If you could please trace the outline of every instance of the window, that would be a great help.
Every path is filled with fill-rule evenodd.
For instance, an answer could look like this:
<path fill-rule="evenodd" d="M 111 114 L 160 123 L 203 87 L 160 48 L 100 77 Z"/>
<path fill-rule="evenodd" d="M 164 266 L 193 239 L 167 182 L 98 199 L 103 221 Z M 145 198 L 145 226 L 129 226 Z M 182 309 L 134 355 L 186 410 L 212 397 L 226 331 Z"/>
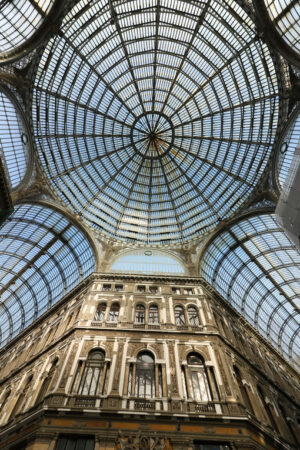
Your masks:
<path fill-rule="evenodd" d="M 115 287 L 115 291 L 117 291 L 118 292 L 123 290 L 123 285 L 121 284 L 116 284 Z"/>
<path fill-rule="evenodd" d="M 103 284 L 103 291 L 110 291 L 111 289 L 111 284 Z"/>
<path fill-rule="evenodd" d="M 149 292 L 152 294 L 157 294 L 158 292 L 158 287 L 156 286 L 150 286 L 149 288 Z"/>
<path fill-rule="evenodd" d="M 83 437 L 80 436 L 76 437 L 59 437 L 57 441 L 56 448 L 56 450 L 94 450 L 95 444 L 95 442 L 94 437 Z"/>
<path fill-rule="evenodd" d="M 106 304 L 104 303 L 100 303 L 97 308 L 94 318 L 95 321 L 100 321 L 101 323 L 104 319 L 106 310 Z"/>
<path fill-rule="evenodd" d="M 154 304 L 151 304 L 149 307 L 149 324 L 155 324 L 159 323 L 159 317 L 158 306 Z"/>
<path fill-rule="evenodd" d="M 172 287 L 172 293 L 178 295 L 180 295 L 181 291 L 180 293 L 180 288 L 176 287 Z"/>
<path fill-rule="evenodd" d="M 144 286 L 139 285 L 138 287 L 137 285 L 137 292 L 141 293 L 145 293 L 146 291 L 146 287 Z"/>
<path fill-rule="evenodd" d="M 135 396 L 140 397 L 155 397 L 155 364 L 154 357 L 148 352 L 143 352 L 138 355 L 137 360 L 136 369 L 135 392 Z"/>
<path fill-rule="evenodd" d="M 194 450 L 230 450 L 231 447 L 230 446 L 226 444 L 214 443 L 202 443 L 198 441 L 194 441 Z"/>
<path fill-rule="evenodd" d="M 2 411 L 11 393 L 11 389 L 7 389 L 3 394 L 0 405 L 0 412 Z"/>
<path fill-rule="evenodd" d="M 243 383 L 243 382 L 239 369 L 235 366 L 233 366 L 234 372 L 236 377 L 237 383 L 239 387 L 242 397 L 243 402 L 247 409 L 253 414 L 253 410 L 248 393 L 247 388 Z"/>
<path fill-rule="evenodd" d="M 189 306 L 188 309 L 188 313 L 189 323 L 194 326 L 199 326 L 200 324 L 199 316 L 198 311 L 195 306 Z"/>
<path fill-rule="evenodd" d="M 39 392 L 35 403 L 37 404 L 41 402 L 44 398 L 47 393 L 54 375 L 56 368 L 57 368 L 58 358 L 54 358 L 56 359 L 52 362 L 52 364 L 47 376 L 46 377 L 43 382 Z"/>
<path fill-rule="evenodd" d="M 145 307 L 143 305 L 139 304 L 136 306 L 135 315 L 135 321 L 136 323 L 140 323 L 144 324 L 145 322 Z"/>
<path fill-rule="evenodd" d="M 193 289 L 191 288 L 184 288 L 184 294 L 188 295 L 192 295 L 193 293 Z"/>
<path fill-rule="evenodd" d="M 19 395 L 13 408 L 11 412 L 11 417 L 16 416 L 21 409 L 25 400 L 26 400 L 26 396 L 32 382 L 33 376 L 34 375 L 30 375 L 27 379 L 27 380 L 24 387 L 22 391 Z"/>
<path fill-rule="evenodd" d="M 257 390 L 261 401 L 268 418 L 269 423 L 274 430 L 278 432 L 279 432 L 276 422 L 274 418 L 274 412 L 271 404 L 266 402 L 265 396 L 260 386 L 257 386 Z"/>
<path fill-rule="evenodd" d="M 175 321 L 176 325 L 184 325 L 186 323 L 184 311 L 183 307 L 179 305 L 178 305 L 174 307 L 175 315 Z"/>
<path fill-rule="evenodd" d="M 95 395 L 102 394 L 105 390 L 106 380 L 108 376 L 108 365 L 105 361 L 105 353 L 101 350 L 92 350 L 89 355 L 85 364 L 84 367 L 78 391 L 79 395 Z"/>
<path fill-rule="evenodd" d="M 185 377 L 186 391 L 192 399 L 198 402 L 206 402 L 211 400 L 212 398 L 207 372 L 204 361 L 201 356 L 195 353 L 188 354 L 187 363 L 187 377 Z"/>
<path fill-rule="evenodd" d="M 116 322 L 118 321 L 119 313 L 119 304 L 117 303 L 113 303 L 111 306 L 108 319 L 109 322 Z"/>

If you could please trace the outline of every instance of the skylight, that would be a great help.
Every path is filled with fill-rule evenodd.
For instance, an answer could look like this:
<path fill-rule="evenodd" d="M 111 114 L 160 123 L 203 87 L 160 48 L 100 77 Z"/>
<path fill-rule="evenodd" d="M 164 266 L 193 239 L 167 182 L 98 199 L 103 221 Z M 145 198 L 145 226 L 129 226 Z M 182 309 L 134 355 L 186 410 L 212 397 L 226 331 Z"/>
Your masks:
<path fill-rule="evenodd" d="M 277 74 L 267 46 L 258 38 L 254 23 L 240 6 L 232 0 L 178 1 L 174 10 L 174 0 L 153 1 L 94 1 L 80 0 L 64 18 L 59 34 L 50 39 L 37 67 L 32 100 L 32 108 L 35 138 L 40 159 L 46 175 L 61 198 L 70 208 L 103 236 L 145 246 L 172 244 L 196 238 L 215 227 L 222 220 L 233 215 L 244 203 L 260 180 L 269 158 L 276 133 L 279 107 Z"/>
<path fill-rule="evenodd" d="M 151 250 L 135 250 L 127 252 L 116 259 L 112 265 L 111 270 L 116 272 L 131 273 L 144 273 L 162 274 L 183 275 L 185 271 L 183 265 L 173 256 L 169 254 L 155 250 Z"/>
<path fill-rule="evenodd" d="M 242 220 L 219 234 L 208 247 L 204 255 L 200 270 L 200 274 L 251 323 L 264 336 L 290 360 L 299 364 L 300 348 L 300 288 L 299 284 L 300 274 L 300 254 L 277 223 L 275 215 L 262 214 Z"/>

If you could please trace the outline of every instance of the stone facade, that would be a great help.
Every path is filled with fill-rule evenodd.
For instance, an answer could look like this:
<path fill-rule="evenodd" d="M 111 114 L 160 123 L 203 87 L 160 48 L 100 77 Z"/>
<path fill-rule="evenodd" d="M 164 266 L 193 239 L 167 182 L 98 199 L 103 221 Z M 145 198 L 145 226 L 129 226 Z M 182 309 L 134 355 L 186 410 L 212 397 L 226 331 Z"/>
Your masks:
<path fill-rule="evenodd" d="M 108 449 L 201 449 L 205 443 L 219 445 L 221 449 L 296 449 L 300 447 L 300 400 L 299 375 L 273 348 L 202 280 L 196 278 L 110 275 L 95 274 L 86 281 L 13 341 L 0 355 L 0 449 L 62 449 L 65 442 L 82 438 L 83 448 Z M 142 375 L 137 375 L 141 353 L 153 357 L 152 393 L 141 394 L 143 387 L 136 387 Z M 96 351 L 102 356 L 101 373 L 95 383 L 91 380 L 94 363 L 88 368 L 90 355 Z M 201 365 L 191 366 L 191 355 L 198 357 Z M 196 376 L 199 381 L 200 390 L 206 386 L 206 394 L 197 391 Z M 102 303 L 102 316 L 95 313 Z"/>

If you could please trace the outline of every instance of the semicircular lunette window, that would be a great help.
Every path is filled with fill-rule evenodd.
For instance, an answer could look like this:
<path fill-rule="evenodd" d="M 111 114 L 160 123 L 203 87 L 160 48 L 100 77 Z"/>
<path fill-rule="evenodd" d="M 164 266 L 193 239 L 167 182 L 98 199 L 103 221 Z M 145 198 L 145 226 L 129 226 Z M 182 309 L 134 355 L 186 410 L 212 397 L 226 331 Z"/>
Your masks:
<path fill-rule="evenodd" d="M 29 152 L 28 139 L 28 132 L 21 115 L 15 104 L 5 91 L 0 90 L 0 119 L 1 123 L 0 132 L 0 156 L 2 157 L 12 190 L 20 184 L 24 177 L 26 172 Z"/>
<path fill-rule="evenodd" d="M 291 124 L 291 125 L 281 143 L 277 161 L 278 161 L 278 172 L 277 174 L 280 187 L 287 193 L 289 192 L 294 180 L 298 167 L 300 163 L 300 108 L 297 109 L 299 110 L 295 112 L 294 119 Z"/>
<path fill-rule="evenodd" d="M 300 316 L 299 312 L 300 304 L 300 253 L 287 237 L 276 221 L 275 215 L 263 214 L 242 220 L 217 236 L 206 250 L 200 269 L 200 274 L 252 324 L 264 336 L 289 359 L 293 362 L 299 364 L 300 348 Z"/>
<path fill-rule="evenodd" d="M 169 274 L 183 275 L 185 272 L 183 265 L 175 258 L 173 256 L 166 253 L 154 250 L 134 250 L 121 255 L 116 259 L 112 265 L 111 270 L 116 272 L 133 273 L 146 273 Z"/>
<path fill-rule="evenodd" d="M 271 20 L 282 37 L 292 49 L 299 53 L 300 51 L 300 9 L 298 0 L 264 0 L 265 5 Z"/>
<path fill-rule="evenodd" d="M 53 5 L 54 0 L 1 0 L 0 5 L 0 57 L 4 56 L 15 50 L 29 39 L 41 25 L 43 21 Z"/>
<path fill-rule="evenodd" d="M 121 255 L 117 258 L 112 265 L 111 269 L 113 272 L 136 273 L 148 273 L 171 274 L 183 275 L 185 271 L 183 265 L 175 258 L 173 256 L 166 253 L 155 250 L 134 250 Z"/>
<path fill-rule="evenodd" d="M 27 326 L 59 300 L 95 269 L 94 256 L 87 239 L 80 230 L 73 225 L 59 213 L 49 208 L 30 204 L 23 204 L 16 207 L 14 212 L 1 227 L 0 232 L 0 293 L 1 299 L 0 322 L 0 345 L 3 346 Z"/>
<path fill-rule="evenodd" d="M 136 1 L 92 2 L 81 0 L 65 17 L 59 35 L 50 40 L 37 67 L 32 103 L 34 130 L 39 155 L 46 174 L 61 198 L 90 225 L 111 238 L 144 245 L 176 243 L 195 238 L 214 227 L 219 221 L 232 215 L 246 200 L 261 177 L 271 152 L 278 121 L 278 78 L 267 46 L 258 38 L 254 24 L 241 7 L 231 0 L 207 0 L 198 2 L 165 0 L 161 2 L 150 0 L 146 4 Z"/>

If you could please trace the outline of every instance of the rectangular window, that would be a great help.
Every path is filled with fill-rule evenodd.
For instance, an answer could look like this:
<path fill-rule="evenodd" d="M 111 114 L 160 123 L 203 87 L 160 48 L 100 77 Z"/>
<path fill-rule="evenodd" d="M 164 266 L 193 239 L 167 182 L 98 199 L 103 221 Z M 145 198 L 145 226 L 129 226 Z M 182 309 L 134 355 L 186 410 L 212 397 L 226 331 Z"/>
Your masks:
<path fill-rule="evenodd" d="M 111 289 L 111 284 L 103 284 L 103 291 L 110 291 Z"/>
<path fill-rule="evenodd" d="M 146 292 L 146 287 L 144 286 L 139 285 L 138 287 L 137 285 L 137 292 L 144 293 Z"/>
<path fill-rule="evenodd" d="M 230 450 L 230 446 L 226 444 L 212 443 L 202 443 L 198 441 L 194 441 L 194 450 Z"/>
<path fill-rule="evenodd" d="M 123 285 L 121 284 L 116 284 L 115 287 L 115 291 L 122 291 L 123 289 Z"/>
<path fill-rule="evenodd" d="M 184 294 L 189 295 L 193 294 L 193 289 L 191 288 L 184 288 Z"/>
<path fill-rule="evenodd" d="M 158 287 L 156 286 L 150 286 L 149 289 L 150 293 L 153 294 L 154 294 L 158 293 Z"/>
<path fill-rule="evenodd" d="M 56 448 L 56 450 L 94 450 L 95 442 L 95 441 L 94 437 L 81 437 L 77 436 L 79 437 L 59 437 L 57 441 Z"/>
<path fill-rule="evenodd" d="M 180 295 L 180 288 L 174 287 L 172 287 L 172 293 L 175 294 Z"/>

